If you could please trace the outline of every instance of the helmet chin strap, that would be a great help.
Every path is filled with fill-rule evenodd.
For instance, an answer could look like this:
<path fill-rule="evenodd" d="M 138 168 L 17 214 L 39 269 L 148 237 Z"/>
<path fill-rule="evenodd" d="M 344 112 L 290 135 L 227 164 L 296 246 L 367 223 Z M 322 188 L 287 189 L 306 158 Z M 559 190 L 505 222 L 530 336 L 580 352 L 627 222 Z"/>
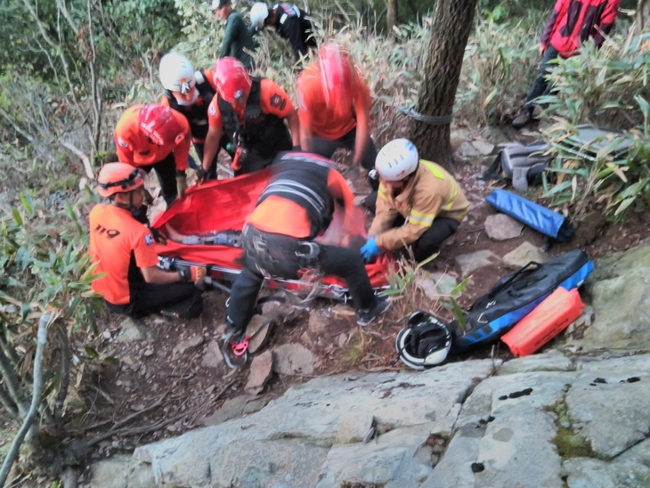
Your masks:
<path fill-rule="evenodd" d="M 133 197 L 134 191 L 129 191 L 129 204 L 125 203 L 117 202 L 114 197 L 110 199 L 111 204 L 123 209 L 129 210 L 132 215 L 138 220 L 141 217 L 143 209 L 147 208 L 143 205 L 139 206 L 141 207 L 136 208 L 133 202 Z"/>
<path fill-rule="evenodd" d="M 195 86 L 193 97 L 192 100 L 188 100 L 180 99 L 176 98 L 176 101 L 179 105 L 184 106 L 189 106 L 194 105 L 194 104 L 197 100 L 199 95 L 198 88 L 197 90 Z"/>

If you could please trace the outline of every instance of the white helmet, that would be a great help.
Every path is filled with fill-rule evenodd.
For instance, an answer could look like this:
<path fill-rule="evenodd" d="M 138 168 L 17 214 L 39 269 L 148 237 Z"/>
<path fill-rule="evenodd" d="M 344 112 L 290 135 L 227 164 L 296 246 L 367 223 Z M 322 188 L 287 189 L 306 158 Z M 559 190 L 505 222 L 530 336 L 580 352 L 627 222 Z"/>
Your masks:
<path fill-rule="evenodd" d="M 407 327 L 401 330 L 396 337 L 396 349 L 400 360 L 413 369 L 421 370 L 442 363 L 446 358 L 451 347 L 451 335 L 444 323 L 431 314 L 423 311 L 417 311 L 410 316 Z"/>
<path fill-rule="evenodd" d="M 388 181 L 399 181 L 416 171 L 418 165 L 419 159 L 418 151 L 412 142 L 404 138 L 400 138 L 387 143 L 378 153 L 375 164 L 375 168 L 380 177 Z"/>
<path fill-rule="evenodd" d="M 164 55 L 161 60 L 159 68 L 160 80 L 164 88 L 171 91 L 180 92 L 184 94 L 188 93 L 196 83 L 195 72 L 191 63 L 185 55 L 175 52 L 171 52 Z"/>
<path fill-rule="evenodd" d="M 253 5 L 250 11 L 251 24 L 259 30 L 264 28 L 265 21 L 269 14 L 269 10 L 266 4 L 257 2 Z"/>

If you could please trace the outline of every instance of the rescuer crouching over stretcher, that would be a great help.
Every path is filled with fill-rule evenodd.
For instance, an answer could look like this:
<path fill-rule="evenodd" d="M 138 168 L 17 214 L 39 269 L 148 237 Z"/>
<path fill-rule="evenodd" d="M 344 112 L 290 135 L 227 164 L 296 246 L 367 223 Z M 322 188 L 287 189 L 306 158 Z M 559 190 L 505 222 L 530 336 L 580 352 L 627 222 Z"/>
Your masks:
<path fill-rule="evenodd" d="M 354 229 L 357 217 L 353 203 L 354 196 L 341 174 L 335 170 L 329 160 L 310 153 L 290 152 L 278 157 L 273 165 L 270 182 L 259 198 L 257 206 L 247 220 L 240 241 L 244 251 L 243 268 L 234 283 L 227 306 L 227 325 L 222 351 L 228 366 L 238 367 L 245 363 L 248 340 L 243 334 L 255 311 L 257 296 L 265 278 L 299 279 L 303 271 L 315 270 L 319 273 L 338 276 L 345 280 L 356 308 L 358 325 L 366 326 L 389 308 L 390 302 L 375 296 L 362 259 L 358 252 L 344 247 L 317 244 L 313 239 L 329 225 L 336 201 L 342 201 L 345 214 L 344 228 Z"/>
<path fill-rule="evenodd" d="M 371 237 L 361 249 L 361 253 L 365 260 L 370 260 L 382 251 L 394 251 L 410 245 L 416 262 L 421 262 L 439 251 L 440 247 L 445 240 L 455 233 L 460 223 L 469 212 L 469 203 L 457 182 L 445 169 L 435 163 L 420 159 L 416 148 L 408 139 L 396 139 L 385 145 L 378 154 L 375 167 L 380 177 L 380 185 L 377 194 L 369 196 L 363 205 L 376 213 L 368 233 Z"/>
<path fill-rule="evenodd" d="M 125 163 L 107 163 L 98 174 L 97 190 L 99 195 L 108 199 L 108 203 L 97 204 L 90 213 L 90 239 L 89 254 L 95 267 L 94 274 L 105 274 L 92 282 L 92 290 L 102 295 L 110 311 L 137 317 L 159 312 L 179 318 L 194 318 L 201 314 L 203 304 L 200 290 L 192 283 L 202 280 L 205 276 L 205 267 L 184 267 L 179 271 L 166 271 L 157 267 L 158 261 L 154 237 L 149 228 L 134 217 L 142 206 L 144 198 L 144 171 Z"/>

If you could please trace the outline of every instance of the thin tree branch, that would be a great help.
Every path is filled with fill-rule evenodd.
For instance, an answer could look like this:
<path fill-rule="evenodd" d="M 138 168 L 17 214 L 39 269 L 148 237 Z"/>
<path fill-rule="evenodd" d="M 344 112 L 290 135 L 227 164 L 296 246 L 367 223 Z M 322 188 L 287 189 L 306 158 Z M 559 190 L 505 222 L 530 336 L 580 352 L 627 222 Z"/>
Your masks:
<path fill-rule="evenodd" d="M 51 313 L 46 313 L 40 317 L 37 335 L 37 344 L 35 356 L 33 377 L 34 377 L 32 402 L 28 413 L 13 442 L 0 470 L 0 486 L 4 486 L 8 475 L 18 453 L 20 446 L 31 428 L 41 402 L 42 394 L 42 371 L 43 359 L 47 337 L 47 328 L 52 317 Z"/>
<path fill-rule="evenodd" d="M 91 50 L 91 57 L 88 62 L 89 64 L 91 79 L 91 87 L 93 104 L 92 105 L 94 117 L 93 122 L 92 135 L 91 139 L 92 145 L 91 159 L 93 160 L 99 146 L 99 141 L 101 134 L 101 121 L 102 101 L 99 89 L 98 80 L 95 63 L 96 63 L 96 50 L 94 41 L 94 37 L 92 15 L 91 0 L 87 0 L 88 34 L 88 38 Z"/>
<path fill-rule="evenodd" d="M 18 410 L 16 405 L 9 395 L 5 389 L 3 385 L 0 385 L 0 401 L 10 415 L 16 418 L 18 417 Z"/>
<path fill-rule="evenodd" d="M 78 34 L 79 30 L 77 26 L 74 22 L 65 4 L 62 0 L 56 0 L 56 3 L 59 10 L 61 12 L 76 35 Z"/>
<path fill-rule="evenodd" d="M 59 426 L 62 418 L 63 409 L 68 392 L 70 377 L 70 350 L 68 337 L 64 327 L 58 325 L 57 330 L 59 337 L 61 355 L 60 360 L 60 377 L 58 390 L 53 412 L 53 418 L 55 426 Z"/>
<path fill-rule="evenodd" d="M 86 174 L 87 178 L 93 179 L 94 177 L 92 166 L 90 160 L 87 155 L 83 153 L 80 149 L 76 148 L 73 144 L 63 140 L 59 140 L 58 143 L 63 147 L 67 149 L 72 152 L 80 158 L 83 164 Z"/>
<path fill-rule="evenodd" d="M 22 397 L 22 391 L 20 387 L 20 383 L 13 368 L 11 368 L 9 361 L 2 350 L 0 348 L 0 371 L 2 374 L 9 394 L 18 408 L 19 415 L 22 419 L 27 413 L 27 406 Z M 0 486 L 2 486 L 1 482 Z"/>

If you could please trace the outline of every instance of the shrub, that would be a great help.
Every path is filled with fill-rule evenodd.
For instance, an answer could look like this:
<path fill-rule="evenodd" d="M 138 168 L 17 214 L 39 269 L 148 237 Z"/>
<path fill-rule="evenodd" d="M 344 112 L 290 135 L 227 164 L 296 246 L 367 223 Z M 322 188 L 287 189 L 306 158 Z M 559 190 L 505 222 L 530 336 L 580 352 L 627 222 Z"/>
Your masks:
<path fill-rule="evenodd" d="M 647 81 L 650 72 L 649 31 L 636 36 L 632 31 L 625 37 L 617 37 L 606 42 L 599 51 L 590 43 L 576 56 L 558 61 L 557 66 L 549 76 L 554 88 L 553 94 L 540 98 L 540 102 L 547 104 L 545 114 L 553 113 L 556 122 L 543 132 L 554 148 L 555 160 L 551 169 L 560 175 L 555 185 L 545 184 L 546 195 L 554 197 L 555 205 L 568 203 L 573 206 L 573 214 L 579 217 L 590 208 L 590 204 L 601 204 L 606 214 L 617 218 L 622 216 L 629 207 L 650 202 L 650 170 L 645 162 L 650 154 L 650 91 Z M 565 137 L 577 132 L 576 125 L 585 123 L 608 128 L 624 129 L 619 137 L 613 137 L 606 141 L 593 141 L 582 149 L 597 155 L 594 159 L 578 158 L 573 154 L 564 150 L 560 143 Z M 635 145 L 622 157 L 613 157 L 621 140 L 632 137 Z"/>

